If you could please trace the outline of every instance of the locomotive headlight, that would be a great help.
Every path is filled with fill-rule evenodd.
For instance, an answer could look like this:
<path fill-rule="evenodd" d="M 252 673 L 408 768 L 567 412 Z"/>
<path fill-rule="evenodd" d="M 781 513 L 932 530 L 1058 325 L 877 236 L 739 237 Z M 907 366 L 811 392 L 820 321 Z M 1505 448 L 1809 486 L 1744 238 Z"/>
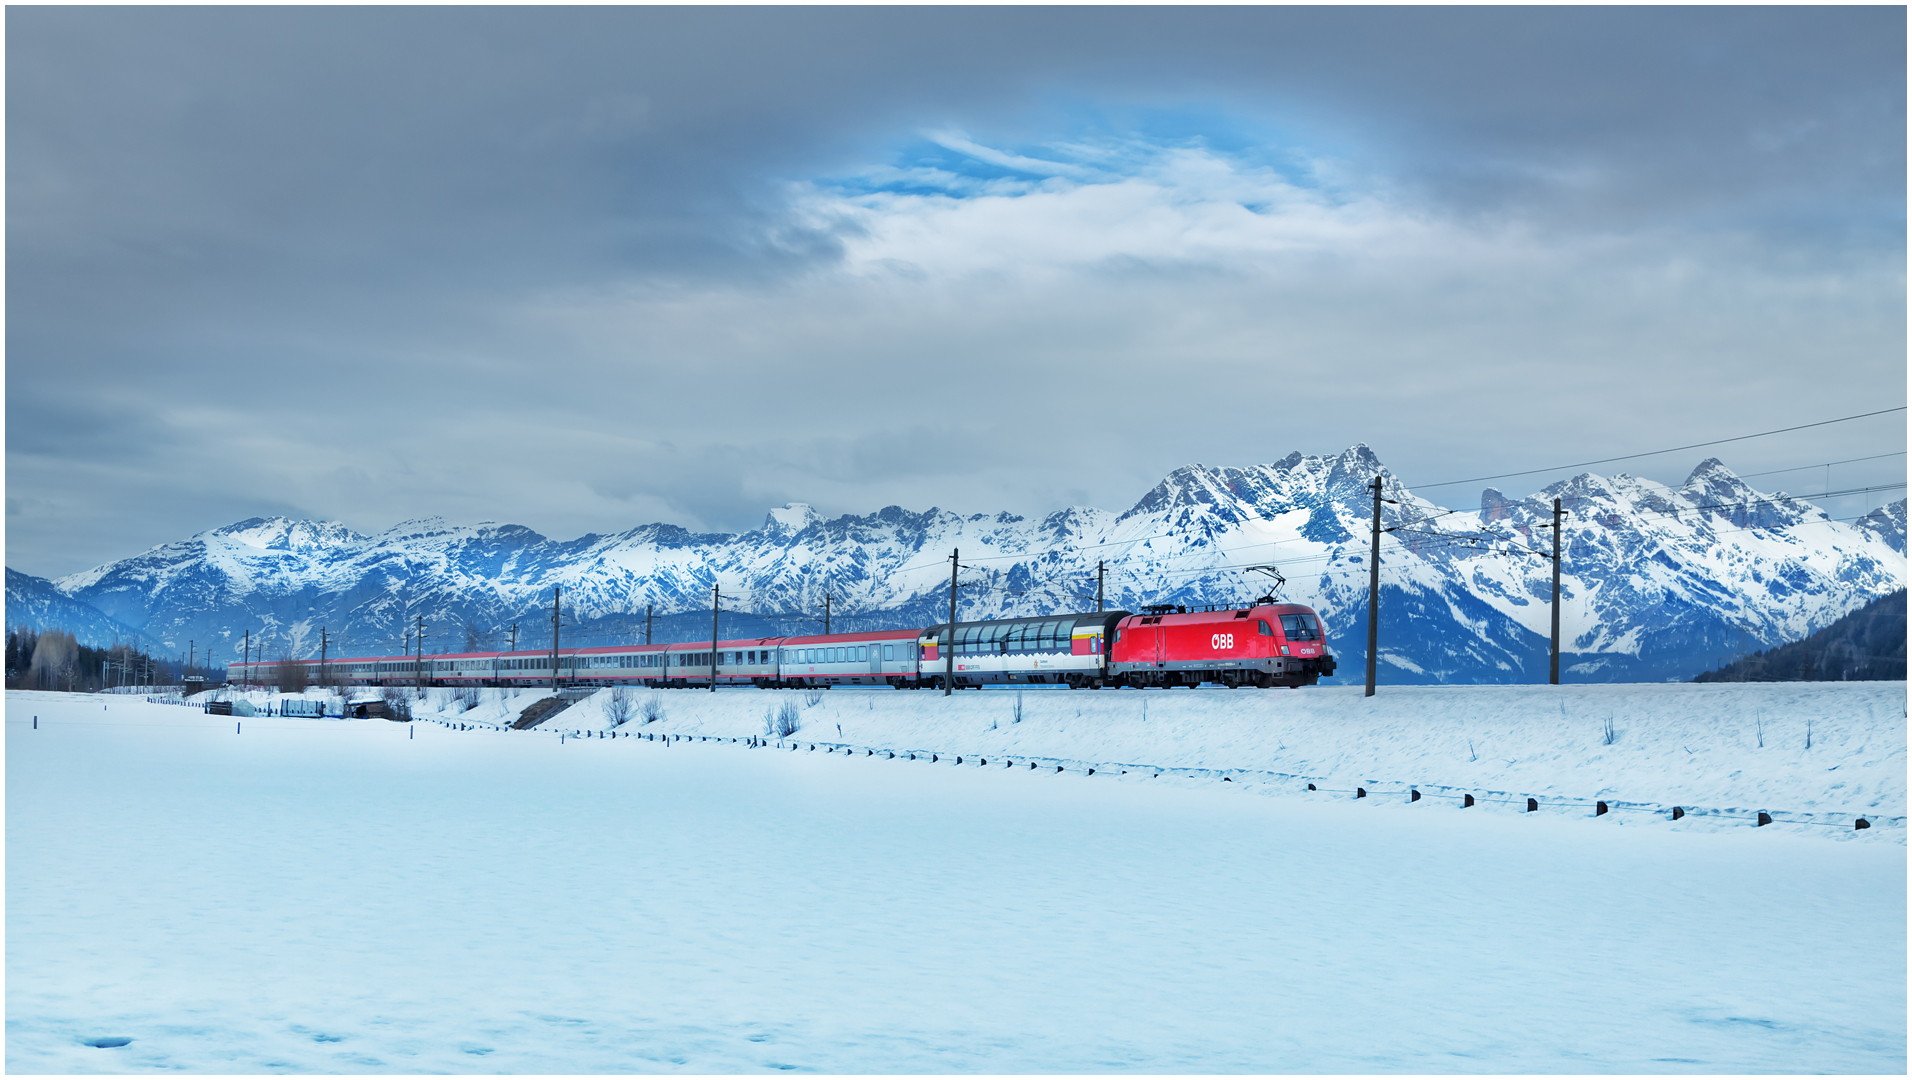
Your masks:
<path fill-rule="evenodd" d="M 1280 655 L 1286 656 L 1290 655 L 1290 647 L 1287 645 L 1280 646 Z"/>

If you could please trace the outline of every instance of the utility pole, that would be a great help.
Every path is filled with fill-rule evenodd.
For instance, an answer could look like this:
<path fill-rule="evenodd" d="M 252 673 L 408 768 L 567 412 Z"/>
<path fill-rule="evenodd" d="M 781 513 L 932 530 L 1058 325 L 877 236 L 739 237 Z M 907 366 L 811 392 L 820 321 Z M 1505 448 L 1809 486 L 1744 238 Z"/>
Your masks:
<path fill-rule="evenodd" d="M 510 640 L 509 651 L 515 652 L 515 646 L 518 633 L 518 625 L 514 622 L 510 628 Z"/>
<path fill-rule="evenodd" d="M 552 672 L 551 683 L 551 689 L 555 691 L 559 685 L 558 673 L 561 587 L 554 586 L 554 602 L 552 620 L 552 631 L 553 641 L 551 651 Z"/>
<path fill-rule="evenodd" d="M 242 686 L 250 687 L 251 679 L 250 662 L 251 656 L 249 644 L 250 629 L 245 631 L 244 648 L 242 655 Z"/>
<path fill-rule="evenodd" d="M 711 666 L 711 693 L 716 691 L 718 678 L 718 618 L 720 607 L 720 594 L 718 582 L 713 581 L 713 612 Z"/>
<path fill-rule="evenodd" d="M 831 611 L 831 607 L 832 597 L 826 592 L 825 600 L 824 631 L 825 636 L 830 635 Z"/>
<path fill-rule="evenodd" d="M 1551 603 L 1551 627 L 1549 685 L 1560 685 L 1560 601 L 1563 518 L 1569 512 L 1562 510 L 1562 499 L 1556 498 L 1553 505 L 1552 518 L 1548 527 L 1553 530 L 1553 569 Z"/>
<path fill-rule="evenodd" d="M 1097 579 L 1097 613 L 1104 612 L 1104 586 L 1106 569 L 1104 560 L 1098 560 Z"/>
<path fill-rule="evenodd" d="M 423 635 L 422 614 L 416 617 L 417 625 L 415 638 L 417 653 L 415 664 L 415 671 L 418 688 L 422 691 L 424 683 L 422 660 L 422 643 Z"/>
<path fill-rule="evenodd" d="M 321 631 L 321 653 L 319 669 L 319 684 L 322 688 L 329 685 L 327 679 L 326 661 L 328 641 L 327 630 L 322 626 Z"/>
<path fill-rule="evenodd" d="M 652 634 L 653 604 L 647 603 L 645 635 L 645 642 L 646 646 L 652 645 Z"/>
<path fill-rule="evenodd" d="M 1378 645 L 1378 597 L 1381 530 L 1380 526 L 1382 478 L 1378 475 L 1370 486 L 1373 492 L 1373 512 L 1371 534 L 1370 575 L 1370 594 L 1365 696 L 1370 697 L 1375 694 Z"/>
<path fill-rule="evenodd" d="M 196 659 L 196 641 L 193 639 L 189 639 L 189 654 L 187 666 L 187 673 L 190 674 L 193 664 Z"/>
<path fill-rule="evenodd" d="M 949 603 L 949 622 L 941 647 L 944 653 L 946 671 L 944 685 L 945 697 L 950 696 L 953 690 L 953 664 L 956 615 L 957 577 L 959 566 L 958 557 L 959 551 L 953 547 L 950 559 L 952 564 Z"/>

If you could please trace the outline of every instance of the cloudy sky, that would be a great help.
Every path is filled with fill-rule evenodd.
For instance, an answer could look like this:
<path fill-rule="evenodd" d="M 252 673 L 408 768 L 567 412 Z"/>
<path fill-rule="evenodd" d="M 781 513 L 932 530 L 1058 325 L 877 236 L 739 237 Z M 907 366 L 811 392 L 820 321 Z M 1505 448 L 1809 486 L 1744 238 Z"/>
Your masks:
<path fill-rule="evenodd" d="M 1367 442 L 1410 485 L 1537 468 L 1765 430 L 1905 404 L 1905 11 L 1901 8 L 1695 9 L 13 8 L 7 15 L 7 565 L 39 575 L 67 573 L 255 514 L 330 518 L 370 532 L 416 516 L 517 522 L 561 538 L 661 521 L 724 532 L 757 527 L 768 507 L 803 500 L 830 514 L 901 506 L 1037 514 L 1074 502 L 1121 510 L 1177 465 L 1250 465 Z M 1677 482 L 1708 452 L 1752 474 L 1905 450 L 1901 413 L 1604 468 Z M 1831 468 L 1834 489 L 1904 480 L 1903 454 Z M 1827 470 L 1800 469 L 1755 482 L 1800 493 L 1825 491 Z M 1479 484 L 1428 491 L 1450 505 L 1473 505 Z M 1497 482 L 1517 495 L 1558 477 L 1544 474 Z"/>

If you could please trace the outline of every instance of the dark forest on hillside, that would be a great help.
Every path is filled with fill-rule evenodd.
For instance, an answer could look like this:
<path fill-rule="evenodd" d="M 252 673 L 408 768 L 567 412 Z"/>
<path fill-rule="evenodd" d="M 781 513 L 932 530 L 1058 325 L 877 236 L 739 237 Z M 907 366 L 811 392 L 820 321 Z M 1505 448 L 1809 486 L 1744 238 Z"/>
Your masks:
<path fill-rule="evenodd" d="M 1901 680 L 1906 679 L 1907 595 L 1903 589 L 1873 601 L 1801 641 L 1755 653 L 1736 662 L 1695 677 L 1694 682 L 1853 681 Z"/>

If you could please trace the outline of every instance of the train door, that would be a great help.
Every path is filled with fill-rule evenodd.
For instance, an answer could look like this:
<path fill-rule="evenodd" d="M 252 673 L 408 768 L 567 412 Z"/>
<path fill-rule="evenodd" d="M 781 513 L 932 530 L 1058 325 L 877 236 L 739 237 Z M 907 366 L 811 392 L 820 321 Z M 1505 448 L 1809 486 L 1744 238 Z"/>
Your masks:
<path fill-rule="evenodd" d="M 869 646 L 870 657 L 868 670 L 870 674 L 879 676 L 883 674 L 884 670 L 882 655 L 884 646 L 880 643 L 872 642 Z"/>
<path fill-rule="evenodd" d="M 1153 661 L 1157 668 L 1161 668 L 1167 659 L 1166 639 L 1167 629 L 1159 624 L 1152 627 L 1154 639 Z"/>

